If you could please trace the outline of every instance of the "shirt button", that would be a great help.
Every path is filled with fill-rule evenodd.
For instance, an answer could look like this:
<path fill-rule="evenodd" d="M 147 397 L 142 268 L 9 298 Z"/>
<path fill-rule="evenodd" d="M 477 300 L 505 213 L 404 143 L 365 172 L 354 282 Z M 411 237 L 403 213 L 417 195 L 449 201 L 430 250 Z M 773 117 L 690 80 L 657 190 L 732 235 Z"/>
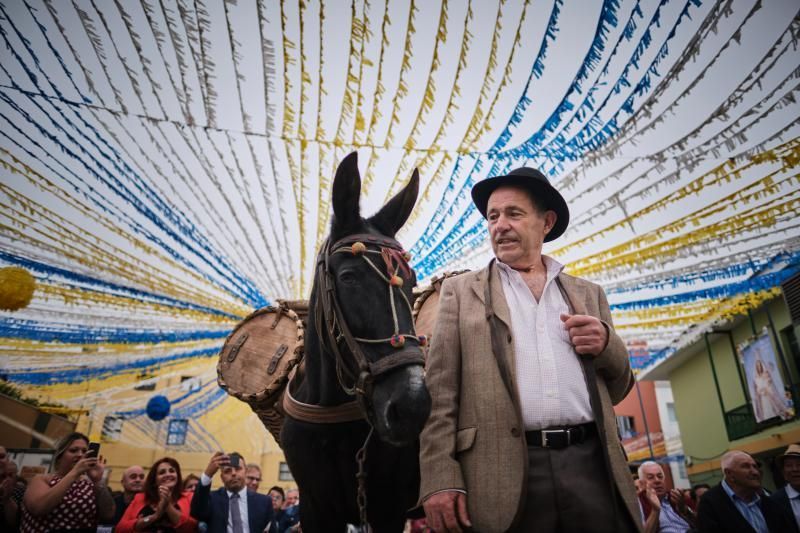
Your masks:
<path fill-rule="evenodd" d="M 516 427 L 512 427 L 511 430 L 511 435 L 516 438 L 520 436 L 520 430 Z"/>

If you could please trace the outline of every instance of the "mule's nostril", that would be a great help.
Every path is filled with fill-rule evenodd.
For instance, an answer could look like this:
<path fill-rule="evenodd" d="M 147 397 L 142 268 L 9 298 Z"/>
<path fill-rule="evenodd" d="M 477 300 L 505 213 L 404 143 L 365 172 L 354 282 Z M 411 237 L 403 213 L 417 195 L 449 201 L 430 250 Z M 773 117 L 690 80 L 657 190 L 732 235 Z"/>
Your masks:
<path fill-rule="evenodd" d="M 390 427 L 395 425 L 395 423 L 401 420 L 401 414 L 398 409 L 398 405 L 394 402 L 390 402 L 387 411 L 387 421 Z"/>

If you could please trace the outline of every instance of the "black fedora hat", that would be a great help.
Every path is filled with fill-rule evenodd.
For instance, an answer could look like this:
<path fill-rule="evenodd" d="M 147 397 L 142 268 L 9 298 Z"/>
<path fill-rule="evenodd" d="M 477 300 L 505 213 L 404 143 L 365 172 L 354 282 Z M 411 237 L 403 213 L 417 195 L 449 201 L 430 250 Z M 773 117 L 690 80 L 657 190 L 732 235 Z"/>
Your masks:
<path fill-rule="evenodd" d="M 552 241 L 564 233 L 569 223 L 569 209 L 562 195 L 551 185 L 546 177 L 538 170 L 526 167 L 522 167 L 511 171 L 508 175 L 487 178 L 475 184 L 471 191 L 473 202 L 485 219 L 487 215 L 487 206 L 489 198 L 496 189 L 502 186 L 511 186 L 526 189 L 546 206 L 546 210 L 551 210 L 556 213 L 557 219 L 553 229 L 544 237 L 544 242 Z"/>

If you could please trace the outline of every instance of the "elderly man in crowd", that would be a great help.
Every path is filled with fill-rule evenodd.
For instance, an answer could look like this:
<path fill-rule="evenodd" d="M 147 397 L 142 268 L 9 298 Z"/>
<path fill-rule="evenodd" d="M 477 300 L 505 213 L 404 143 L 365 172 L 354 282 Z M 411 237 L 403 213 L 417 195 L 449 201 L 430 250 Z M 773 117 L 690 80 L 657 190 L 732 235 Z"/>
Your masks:
<path fill-rule="evenodd" d="M 602 287 L 566 274 L 558 261 L 541 253 L 543 244 L 558 238 L 567 228 L 570 214 L 565 200 L 540 171 L 521 167 L 507 174 L 479 181 L 472 189 L 473 204 L 486 219 L 494 258 L 485 269 L 446 279 L 442 285 L 438 315 L 426 367 L 426 382 L 432 398 L 432 411 L 420 439 L 421 499 L 430 527 L 439 532 L 458 531 L 471 527 L 478 531 L 593 531 L 622 532 L 642 529 L 635 493 L 617 433 L 613 405 L 622 400 L 634 383 L 626 346 L 612 326 L 611 313 Z"/>
<path fill-rule="evenodd" d="M 646 461 L 637 469 L 640 482 L 645 484 L 645 489 L 652 489 L 659 502 L 654 505 L 646 497 L 640 497 L 640 502 L 646 524 L 652 513 L 656 514 L 658 527 L 654 529 L 660 533 L 683 533 L 689 530 L 693 520 L 691 512 L 686 505 L 681 491 L 674 489 L 668 490 L 663 470 L 660 464 L 653 461 Z"/>
<path fill-rule="evenodd" d="M 138 465 L 134 465 L 127 468 L 122 474 L 121 481 L 123 491 L 114 496 L 115 509 L 115 513 L 112 525 L 117 525 L 131 502 L 138 493 L 142 492 L 144 486 L 145 476 L 144 469 Z"/>
<path fill-rule="evenodd" d="M 769 498 L 775 503 L 782 513 L 786 521 L 793 524 L 795 528 L 789 531 L 795 533 L 800 533 L 800 444 L 790 444 L 784 453 L 776 458 L 776 463 L 781 470 L 783 477 L 787 485 L 776 492 Z"/>
<path fill-rule="evenodd" d="M 722 482 L 706 492 L 700 500 L 697 517 L 698 529 L 704 533 L 770 533 L 780 533 L 792 531 L 792 524 L 787 522 L 774 502 L 768 498 L 763 497 L 762 484 L 762 474 L 756 461 L 747 453 L 740 451 L 730 451 L 722 456 L 721 462 L 724 478 Z"/>

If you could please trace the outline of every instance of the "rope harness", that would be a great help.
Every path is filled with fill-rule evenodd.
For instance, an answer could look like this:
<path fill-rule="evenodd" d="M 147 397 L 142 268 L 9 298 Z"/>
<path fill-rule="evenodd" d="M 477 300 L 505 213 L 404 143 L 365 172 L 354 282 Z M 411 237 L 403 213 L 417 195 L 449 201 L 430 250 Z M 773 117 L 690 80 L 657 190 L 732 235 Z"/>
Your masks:
<path fill-rule="evenodd" d="M 408 339 L 417 342 L 419 346 L 425 346 L 427 338 L 417 335 L 412 320 L 410 333 L 400 333 L 395 292 L 399 292 L 410 316 L 412 315 L 412 306 L 402 288 L 404 281 L 399 272 L 411 276 L 411 271 L 407 262 L 408 258 L 399 243 L 393 239 L 366 234 L 354 234 L 346 237 L 332 244 L 328 240 L 324 244 L 317 261 L 317 279 L 319 283 L 319 299 L 314 315 L 317 330 L 322 336 L 322 347 L 332 352 L 335 358 L 337 378 L 342 390 L 350 396 L 354 396 L 371 424 L 374 416 L 372 405 L 372 387 L 376 378 L 397 368 L 409 365 L 424 365 L 424 356 L 420 350 L 403 350 Z M 384 338 L 372 338 L 355 337 L 346 321 L 336 291 L 330 261 L 333 254 L 349 254 L 363 259 L 369 266 L 387 285 L 394 335 Z M 371 362 L 367 359 L 361 346 L 361 344 L 377 344 L 388 343 L 398 351 Z M 342 340 L 353 358 L 355 368 L 345 360 L 341 346 Z M 383 260 L 383 272 L 370 257 L 377 255 Z"/>

